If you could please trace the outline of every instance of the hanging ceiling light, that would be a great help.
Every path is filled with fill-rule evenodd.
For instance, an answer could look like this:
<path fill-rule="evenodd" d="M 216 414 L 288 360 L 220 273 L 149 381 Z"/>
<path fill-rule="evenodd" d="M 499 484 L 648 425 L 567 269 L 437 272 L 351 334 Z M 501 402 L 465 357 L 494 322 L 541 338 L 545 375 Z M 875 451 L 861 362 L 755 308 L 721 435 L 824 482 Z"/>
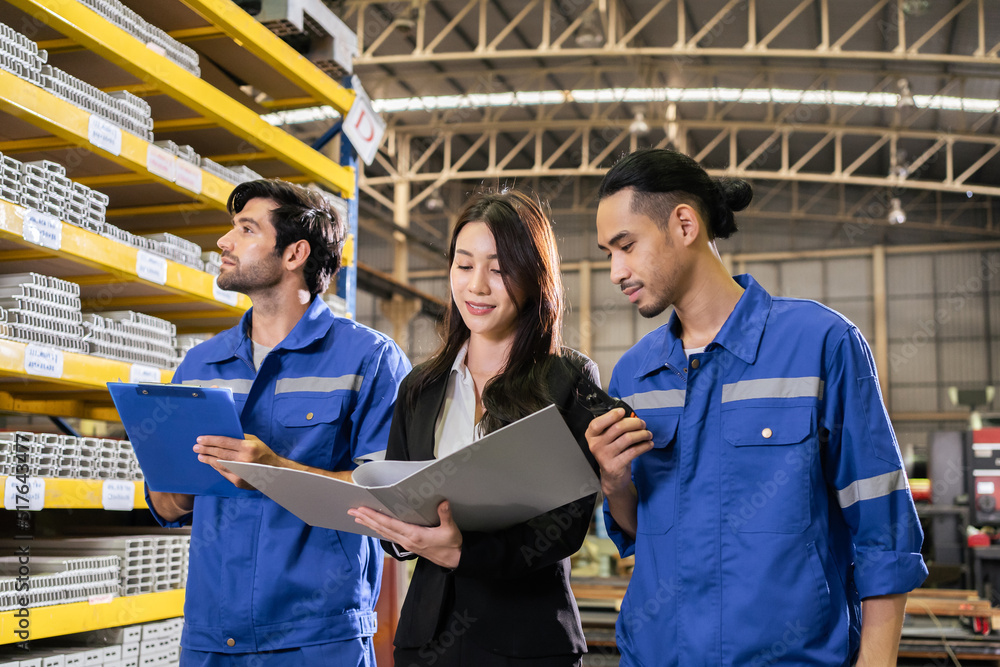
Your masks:
<path fill-rule="evenodd" d="M 897 104 L 897 109 L 912 108 L 915 106 L 914 97 L 912 93 L 907 78 L 900 78 L 897 82 L 898 97 Z"/>
<path fill-rule="evenodd" d="M 923 16 L 929 8 L 930 4 L 930 0 L 903 0 L 902 7 L 904 13 L 910 16 Z"/>
<path fill-rule="evenodd" d="M 901 200 L 895 197 L 890 200 L 890 209 L 887 217 L 889 224 L 902 224 L 906 222 L 907 217 L 905 212 L 901 206 Z"/>
<path fill-rule="evenodd" d="M 586 13 L 583 18 L 580 27 L 576 30 L 575 42 L 578 47 L 585 48 L 597 48 L 603 45 L 604 41 L 604 35 L 601 27 L 598 13 L 594 11 Z"/>
<path fill-rule="evenodd" d="M 633 135 L 639 136 L 647 134 L 649 132 L 650 128 L 646 120 L 643 112 L 636 112 L 634 117 L 629 126 L 629 132 Z"/>
<path fill-rule="evenodd" d="M 909 164 L 907 160 L 907 152 L 903 149 L 898 149 L 891 162 L 889 176 L 904 179 L 909 175 Z"/>
<path fill-rule="evenodd" d="M 408 33 L 415 29 L 419 16 L 419 0 L 412 0 L 408 9 L 400 13 L 395 19 L 394 24 L 396 29 L 404 33 Z"/>
<path fill-rule="evenodd" d="M 445 203 L 441 195 L 439 190 L 435 189 L 427 198 L 424 202 L 424 206 L 427 211 L 432 212 L 441 211 L 444 207 Z"/>

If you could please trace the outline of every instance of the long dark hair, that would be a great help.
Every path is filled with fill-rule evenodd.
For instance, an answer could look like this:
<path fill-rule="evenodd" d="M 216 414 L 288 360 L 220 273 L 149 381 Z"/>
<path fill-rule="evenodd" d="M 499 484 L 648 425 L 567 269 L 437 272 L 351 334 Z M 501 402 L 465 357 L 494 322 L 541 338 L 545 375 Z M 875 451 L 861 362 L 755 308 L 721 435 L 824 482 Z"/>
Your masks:
<path fill-rule="evenodd" d="M 508 190 L 498 193 L 483 192 L 473 195 L 459 214 L 451 236 L 449 251 L 449 267 L 454 263 L 457 237 L 466 224 L 484 222 L 494 237 L 503 282 L 518 311 L 516 328 L 508 359 L 501 372 L 490 381 L 483 390 L 484 415 L 481 422 L 482 432 L 487 433 L 545 407 L 550 401 L 544 380 L 550 358 L 561 354 L 563 295 L 557 248 L 547 209 L 539 200 L 519 191 Z M 449 372 L 460 349 L 471 335 L 453 298 L 445 318 L 445 339 L 443 345 L 431 359 L 417 368 L 405 399 L 409 408 L 415 409 L 417 396 L 430 384 Z M 514 299 L 513 294 L 523 295 L 520 301 Z"/>

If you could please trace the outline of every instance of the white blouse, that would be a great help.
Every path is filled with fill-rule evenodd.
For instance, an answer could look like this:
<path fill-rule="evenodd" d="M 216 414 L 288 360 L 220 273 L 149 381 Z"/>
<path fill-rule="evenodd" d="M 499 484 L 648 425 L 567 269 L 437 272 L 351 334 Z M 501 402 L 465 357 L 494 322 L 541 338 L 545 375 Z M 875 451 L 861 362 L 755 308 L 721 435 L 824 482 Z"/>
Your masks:
<path fill-rule="evenodd" d="M 436 422 L 434 454 L 436 458 L 440 459 L 471 444 L 483 436 L 475 422 L 476 396 L 474 383 L 471 373 L 465 364 L 468 351 L 468 341 L 457 354 L 450 373 L 446 388 L 444 401 Z"/>

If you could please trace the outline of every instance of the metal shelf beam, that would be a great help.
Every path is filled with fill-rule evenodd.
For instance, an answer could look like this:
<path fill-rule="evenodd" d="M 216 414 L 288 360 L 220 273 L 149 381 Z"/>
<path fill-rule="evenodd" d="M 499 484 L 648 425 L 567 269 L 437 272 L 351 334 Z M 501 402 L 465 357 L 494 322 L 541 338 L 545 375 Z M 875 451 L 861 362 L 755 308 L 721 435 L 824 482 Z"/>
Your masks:
<path fill-rule="evenodd" d="M 348 197 L 354 196 L 354 177 L 353 173 L 285 132 L 268 124 L 256 113 L 166 58 L 154 52 L 132 35 L 111 23 L 82 3 L 74 2 L 49 2 L 42 0 L 11 0 L 14 5 L 146 82 L 155 85 L 166 94 L 253 145 L 270 153 L 283 162 Z"/>
<path fill-rule="evenodd" d="M 101 604 L 82 602 L 31 608 L 31 639 L 41 639 L 69 634 L 178 617 L 183 614 L 184 590 L 172 590 L 162 592 L 114 598 L 109 602 Z M 19 619 L 15 617 L 16 610 L 0 612 L 0 644 L 8 644 L 22 641 L 14 632 L 19 629 Z"/>

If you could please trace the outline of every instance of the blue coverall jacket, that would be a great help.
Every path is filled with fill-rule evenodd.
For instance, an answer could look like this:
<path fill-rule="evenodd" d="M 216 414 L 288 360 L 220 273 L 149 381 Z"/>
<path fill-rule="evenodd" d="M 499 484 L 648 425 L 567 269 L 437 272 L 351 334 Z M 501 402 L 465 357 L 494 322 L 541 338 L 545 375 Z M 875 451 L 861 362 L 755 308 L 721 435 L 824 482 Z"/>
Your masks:
<path fill-rule="evenodd" d="M 848 666 L 859 646 L 860 598 L 911 591 L 928 574 L 919 551 L 923 539 L 898 448 L 881 396 L 871 352 L 857 328 L 837 313 L 813 301 L 772 297 L 748 275 L 735 278 L 746 290 L 722 329 L 704 352 L 685 357 L 676 315 L 633 347 L 615 367 L 609 390 L 629 403 L 652 431 L 655 448 L 634 461 L 632 475 L 638 494 L 638 533 L 633 541 L 621 532 L 604 505 L 609 532 L 623 556 L 635 554 L 635 567 L 616 627 L 622 664 L 664 667 L 799 665 Z"/>
<path fill-rule="evenodd" d="M 193 514 L 167 525 L 192 524 L 192 532 L 182 648 L 221 653 L 250 653 L 341 641 L 374 634 L 377 625 L 374 609 L 379 590 L 383 557 L 379 542 L 369 537 L 310 526 L 257 491 L 233 497 L 196 496 Z M 191 349 L 174 375 L 174 383 L 231 387 L 245 432 L 257 436 L 280 456 L 326 470 L 353 470 L 353 458 L 385 449 L 398 386 L 411 365 L 393 340 L 356 322 L 335 316 L 321 298 L 316 298 L 288 336 L 265 357 L 258 373 L 253 366 L 253 343 L 247 335 L 251 315 L 248 311 L 238 325 Z"/>

